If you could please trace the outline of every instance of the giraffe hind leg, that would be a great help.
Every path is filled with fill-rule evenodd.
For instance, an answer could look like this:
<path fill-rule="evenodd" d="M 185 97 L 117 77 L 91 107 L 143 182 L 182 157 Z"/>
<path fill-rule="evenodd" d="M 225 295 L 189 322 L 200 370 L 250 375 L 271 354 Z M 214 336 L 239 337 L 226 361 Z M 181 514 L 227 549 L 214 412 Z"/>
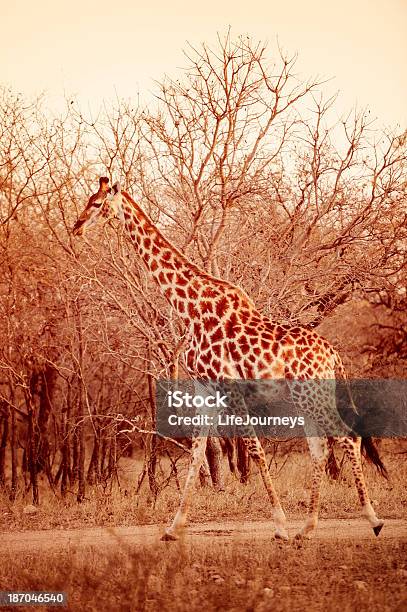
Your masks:
<path fill-rule="evenodd" d="M 362 509 L 362 515 L 367 519 L 371 526 L 375 535 L 378 536 L 384 524 L 383 520 L 378 518 L 371 504 L 362 468 L 360 447 L 361 439 L 357 438 L 346 437 L 344 438 L 339 438 L 338 442 L 343 449 L 350 460 L 356 487 Z"/>
<path fill-rule="evenodd" d="M 318 522 L 320 495 L 321 485 L 324 474 L 329 452 L 327 439 L 324 437 L 308 437 L 307 440 L 311 456 L 312 464 L 312 481 L 309 505 L 307 518 L 304 526 L 301 531 L 297 534 L 296 538 L 303 538 L 310 539 L 316 529 Z"/>

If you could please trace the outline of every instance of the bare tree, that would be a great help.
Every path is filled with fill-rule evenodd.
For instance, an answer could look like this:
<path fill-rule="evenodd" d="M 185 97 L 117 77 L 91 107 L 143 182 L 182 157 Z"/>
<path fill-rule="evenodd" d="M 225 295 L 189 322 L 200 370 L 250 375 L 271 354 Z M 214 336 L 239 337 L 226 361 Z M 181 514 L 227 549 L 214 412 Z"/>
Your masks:
<path fill-rule="evenodd" d="M 177 474 L 176 463 L 185 450 L 154 437 L 154 383 L 159 378 L 171 378 L 179 358 L 182 377 L 182 350 L 185 331 L 137 260 L 132 247 L 115 221 L 96 229 L 87 243 L 76 243 L 70 232 L 73 220 L 92 190 L 96 174 L 121 179 L 167 236 L 195 262 L 207 270 L 243 286 L 268 316 L 313 327 L 324 325 L 346 306 L 353 312 L 362 301 L 371 305 L 365 326 L 372 329 L 364 349 L 368 358 L 359 371 L 397 374 L 406 353 L 406 135 L 376 129 L 365 110 L 338 117 L 336 99 L 323 99 L 319 81 L 300 82 L 295 72 L 295 58 L 280 53 L 275 64 L 268 64 L 266 46 L 244 37 L 233 39 L 230 32 L 214 46 L 188 47 L 185 69 L 178 79 L 166 79 L 158 85 L 157 101 L 147 109 L 131 101 L 119 101 L 93 117 L 86 116 L 75 100 L 67 100 L 66 111 L 56 118 L 46 110 L 43 99 L 28 101 L 8 90 L 0 90 L 0 377 L 0 483 L 13 499 L 25 481 L 38 504 L 41 476 L 64 496 L 73 489 L 82 500 L 88 487 L 113 481 L 123 448 L 120 421 L 138 416 L 142 432 L 149 432 L 148 445 L 135 429 L 126 442 L 142 446 L 145 455 L 142 471 L 154 496 Z M 164 454 L 171 463 L 170 472 L 160 480 L 156 467 Z M 212 463 L 214 481 L 220 457 L 216 447 Z M 247 479 L 247 460 L 240 456 L 241 475 Z M 26 462 L 19 462 L 18 444 L 22 445 Z M 11 463 L 11 478 L 7 480 L 7 456 Z M 346 334 L 340 340 L 346 353 Z"/>

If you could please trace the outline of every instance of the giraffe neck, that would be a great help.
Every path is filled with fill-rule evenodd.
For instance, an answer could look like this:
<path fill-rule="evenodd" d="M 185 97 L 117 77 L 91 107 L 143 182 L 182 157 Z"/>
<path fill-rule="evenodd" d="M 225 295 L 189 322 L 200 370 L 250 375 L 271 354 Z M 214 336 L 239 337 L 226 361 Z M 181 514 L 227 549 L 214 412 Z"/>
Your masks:
<path fill-rule="evenodd" d="M 126 228 L 129 233 L 135 249 L 141 258 L 148 270 L 160 287 L 166 298 L 182 319 L 189 322 L 200 319 L 211 312 L 220 316 L 222 309 L 219 305 L 215 313 L 217 299 L 222 299 L 222 295 L 229 294 L 228 306 L 237 307 L 242 305 L 251 309 L 255 307 L 246 294 L 239 288 L 232 284 L 212 276 L 207 273 L 187 259 L 176 247 L 169 242 L 136 203 L 126 192 L 122 192 L 122 206 Z M 235 297 L 235 305 L 229 301 Z"/>

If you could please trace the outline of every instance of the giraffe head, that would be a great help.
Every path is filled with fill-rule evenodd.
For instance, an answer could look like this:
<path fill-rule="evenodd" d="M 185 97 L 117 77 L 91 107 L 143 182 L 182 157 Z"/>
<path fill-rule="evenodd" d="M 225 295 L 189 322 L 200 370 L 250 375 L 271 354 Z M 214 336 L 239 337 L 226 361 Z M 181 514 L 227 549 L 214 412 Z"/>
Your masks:
<path fill-rule="evenodd" d="M 113 217 L 119 217 L 120 220 L 124 221 L 124 218 L 121 206 L 121 189 L 119 183 L 115 183 L 110 189 L 109 184 L 109 180 L 106 176 L 99 179 L 99 188 L 98 192 L 90 197 L 88 203 L 76 222 L 73 228 L 73 234 L 77 236 L 81 235 L 88 229 L 97 223 L 100 218 L 109 219 Z"/>

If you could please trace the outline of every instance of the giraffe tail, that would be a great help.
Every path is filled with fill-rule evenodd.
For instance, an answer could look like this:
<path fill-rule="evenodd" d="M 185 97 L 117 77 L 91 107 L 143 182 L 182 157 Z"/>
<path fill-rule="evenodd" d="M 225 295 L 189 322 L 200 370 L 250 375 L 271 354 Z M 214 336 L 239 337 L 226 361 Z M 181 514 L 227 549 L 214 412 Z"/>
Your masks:
<path fill-rule="evenodd" d="M 363 454 L 367 460 L 375 466 L 380 475 L 388 480 L 389 476 L 387 470 L 380 457 L 378 449 L 372 437 L 362 437 L 361 442 L 361 449 Z"/>
<path fill-rule="evenodd" d="M 375 466 L 380 475 L 388 480 L 389 476 L 386 468 L 380 457 L 377 446 L 371 436 L 361 436 L 361 450 L 364 457 Z M 344 381 L 345 386 L 352 410 L 357 417 L 353 427 L 358 426 L 361 420 L 358 410 L 353 399 L 350 387 L 347 379 L 346 372 L 339 354 L 335 354 L 335 375 Z"/>
<path fill-rule="evenodd" d="M 359 416 L 359 412 L 355 403 L 353 399 L 351 391 L 345 369 L 341 359 L 338 353 L 336 353 L 334 358 L 335 360 L 335 377 L 337 381 L 340 380 L 342 381 L 341 385 L 346 391 L 348 398 L 349 403 L 351 407 L 352 411 L 355 415 Z"/>
<path fill-rule="evenodd" d="M 375 466 L 380 475 L 387 479 L 389 478 L 387 470 L 380 457 L 377 446 L 371 436 L 361 436 L 361 450 L 364 457 Z M 347 378 L 345 369 L 339 355 L 335 354 L 335 373 L 337 377 L 343 380 L 352 410 L 357 417 L 353 425 L 353 429 L 357 429 L 362 420 L 360 417 L 359 412 L 355 404 Z"/>

